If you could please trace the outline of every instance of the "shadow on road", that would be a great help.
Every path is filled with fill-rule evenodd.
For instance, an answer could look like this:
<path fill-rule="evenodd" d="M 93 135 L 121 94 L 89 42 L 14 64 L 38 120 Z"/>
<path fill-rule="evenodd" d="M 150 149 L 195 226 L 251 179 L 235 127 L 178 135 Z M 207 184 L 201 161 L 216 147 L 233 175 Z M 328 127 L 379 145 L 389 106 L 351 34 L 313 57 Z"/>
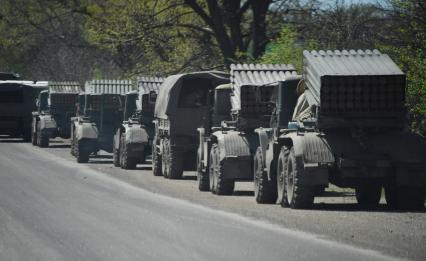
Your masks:
<path fill-rule="evenodd" d="M 152 170 L 152 167 L 150 166 L 140 166 L 135 168 L 137 169 L 135 170 L 148 170 L 146 171 L 151 170 Z"/>
<path fill-rule="evenodd" d="M 88 163 L 91 164 L 113 164 L 113 161 L 111 160 L 96 160 L 90 159 Z"/>
<path fill-rule="evenodd" d="M 355 196 L 355 193 L 350 191 L 344 192 L 330 191 L 326 191 L 319 195 L 319 197 L 351 197 Z"/>
<path fill-rule="evenodd" d="M 60 144 L 56 145 L 49 145 L 49 148 L 70 148 L 70 145 L 64 144 Z"/>
<path fill-rule="evenodd" d="M 235 192 L 231 195 L 234 196 L 254 196 L 254 191 L 233 191 Z"/>
<path fill-rule="evenodd" d="M 414 210 L 407 211 L 409 210 L 397 210 L 391 209 L 385 204 L 381 204 L 377 207 L 373 208 L 369 208 L 363 207 L 359 205 L 356 203 L 317 203 L 310 209 L 313 210 L 334 211 L 356 211 L 379 212 L 400 213 L 405 213 L 409 212 L 416 213 L 426 213 L 426 207 L 421 210 Z"/>
<path fill-rule="evenodd" d="M 111 155 L 94 155 L 96 156 L 91 156 L 91 158 L 98 159 L 111 159 L 114 157 Z"/>
<path fill-rule="evenodd" d="M 197 180 L 197 176 L 183 176 L 182 179 L 185 180 L 195 180 L 193 181 Z"/>

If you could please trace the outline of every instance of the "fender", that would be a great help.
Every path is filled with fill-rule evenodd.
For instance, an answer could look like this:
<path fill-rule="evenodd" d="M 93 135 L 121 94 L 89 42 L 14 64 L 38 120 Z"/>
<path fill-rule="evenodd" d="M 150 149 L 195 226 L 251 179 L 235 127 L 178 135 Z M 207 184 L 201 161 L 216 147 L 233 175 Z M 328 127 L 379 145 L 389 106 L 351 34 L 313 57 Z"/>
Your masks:
<path fill-rule="evenodd" d="M 220 131 L 217 131 L 212 134 L 217 137 L 218 144 L 220 156 L 221 161 L 226 158 L 250 157 L 252 156 L 251 152 L 253 149 L 253 147 L 257 147 L 258 140 L 256 137 L 255 143 L 253 137 L 248 137 L 248 135 L 241 135 L 241 133 L 237 131 L 228 131 L 224 132 Z"/>
<path fill-rule="evenodd" d="M 51 115 L 39 115 L 40 126 L 40 130 L 44 132 L 45 131 L 54 131 L 57 127 L 56 121 L 54 119 Z"/>
<path fill-rule="evenodd" d="M 197 153 L 200 160 L 201 158 L 202 164 L 202 169 L 203 171 L 207 171 L 206 168 L 207 165 L 208 167 L 208 159 L 209 155 L 208 150 L 208 144 L 209 143 L 205 142 L 205 129 L 203 128 L 197 128 L 197 129 L 199 136 L 199 145 L 197 151 Z"/>
<path fill-rule="evenodd" d="M 314 132 L 299 133 L 295 132 L 293 132 L 280 136 L 279 141 L 284 145 L 289 147 L 292 145 L 295 153 L 296 159 L 301 160 L 306 168 L 306 165 L 322 163 L 321 164 L 335 163 L 335 159 L 333 154 L 328 143 L 327 139 L 321 136 L 321 134 Z"/>
<path fill-rule="evenodd" d="M 114 141 L 113 139 L 113 145 L 116 147 L 114 148 L 118 150 L 120 145 L 120 139 L 122 131 L 122 128 L 118 128 L 114 136 L 113 137 Z"/>
<path fill-rule="evenodd" d="M 33 134 L 34 133 L 38 132 L 37 131 L 37 123 L 39 119 L 38 115 L 39 117 L 38 113 L 33 112 L 32 124 L 31 125 Z"/>
<path fill-rule="evenodd" d="M 75 136 L 78 141 L 79 141 L 83 139 L 97 139 L 98 137 L 98 130 L 95 124 L 93 124 L 89 122 L 75 122 Z"/>
<path fill-rule="evenodd" d="M 258 135 L 259 140 L 259 144 L 262 151 L 262 157 L 264 160 L 264 165 L 266 162 L 266 155 L 268 147 L 269 141 L 271 140 L 270 136 L 271 132 L 272 129 L 268 128 L 257 128 L 259 129 L 255 129 L 255 131 Z"/>
<path fill-rule="evenodd" d="M 149 142 L 149 136 L 147 132 L 143 126 L 139 124 L 133 124 L 130 126 L 126 124 L 125 126 L 124 124 L 125 132 L 125 140 L 126 144 L 135 143 L 141 143 L 148 144 Z"/>

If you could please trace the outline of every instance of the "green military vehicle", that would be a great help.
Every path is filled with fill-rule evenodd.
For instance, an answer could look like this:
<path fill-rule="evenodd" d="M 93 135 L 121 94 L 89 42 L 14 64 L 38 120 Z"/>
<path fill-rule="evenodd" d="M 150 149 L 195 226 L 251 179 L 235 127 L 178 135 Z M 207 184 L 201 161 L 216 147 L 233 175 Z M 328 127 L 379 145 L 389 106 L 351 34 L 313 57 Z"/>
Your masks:
<path fill-rule="evenodd" d="M 231 84 L 222 84 L 215 88 L 210 94 L 208 106 L 210 107 L 209 112 L 202 124 L 197 130 L 199 135 L 199 143 L 197 153 L 197 173 L 198 187 L 200 191 L 210 191 L 210 183 L 208 166 L 210 161 L 209 154 L 212 144 L 217 141 L 216 137 L 211 134 L 216 131 L 221 129 L 222 122 L 231 121 L 231 105 L 230 96 L 232 92 Z"/>
<path fill-rule="evenodd" d="M 147 155 L 151 154 L 152 142 L 154 135 L 154 125 L 153 120 L 155 103 L 159 88 L 164 80 L 163 78 L 155 77 L 140 77 L 138 80 L 138 91 L 133 91 L 126 94 L 124 114 L 124 121 L 114 136 L 113 155 L 113 161 L 115 166 L 120 166 L 125 169 L 134 169 L 138 163 L 144 163 Z"/>
<path fill-rule="evenodd" d="M 133 87 L 131 80 L 94 80 L 86 82 L 84 95 L 79 96 L 78 112 L 76 117 L 71 118 L 71 154 L 76 157 L 78 163 L 88 163 L 90 154 L 96 154 L 100 150 L 113 153 L 113 137 L 117 130 L 121 125 L 123 121 L 123 115 L 125 100 L 125 94 L 131 91 Z"/>
<path fill-rule="evenodd" d="M 196 164 L 198 141 L 197 128 L 201 126 L 203 122 L 209 113 L 208 98 L 209 92 L 219 85 L 229 83 L 229 75 L 224 72 L 198 72 L 175 75 L 167 77 L 161 86 L 155 106 L 154 118 L 155 132 L 152 151 L 153 157 L 152 162 L 154 175 L 162 175 L 167 178 L 177 179 L 182 177 L 184 170 L 196 170 Z"/>
<path fill-rule="evenodd" d="M 425 202 L 426 172 L 426 148 L 424 139 L 407 128 L 405 102 L 406 76 L 386 54 L 382 54 L 378 51 L 342 51 L 304 51 L 304 79 L 299 88 L 300 92 L 291 122 L 287 126 L 278 124 L 272 133 L 265 130 L 257 130 L 261 139 L 260 145 L 262 158 L 259 162 L 256 172 L 261 180 L 271 176 L 276 165 L 277 184 L 276 191 L 280 205 L 295 208 L 308 208 L 312 206 L 317 188 L 331 183 L 339 187 L 355 189 L 357 202 L 362 206 L 370 208 L 378 205 L 384 187 L 386 202 L 390 207 L 402 209 L 423 209 Z M 259 193 L 275 194 L 266 190 Z"/>
<path fill-rule="evenodd" d="M 33 145 L 37 145 L 41 147 L 45 147 L 49 146 L 49 139 L 59 137 L 67 139 L 70 138 L 71 132 L 70 120 L 75 114 L 75 105 L 77 96 L 82 90 L 79 83 L 75 82 L 49 82 L 48 90 L 44 90 L 39 93 L 37 104 L 37 111 L 33 112 L 31 135 Z"/>
<path fill-rule="evenodd" d="M 47 88 L 47 82 L 41 81 L 22 81 L 18 75 L 6 73 L 0 73 L 0 135 L 8 135 L 11 137 L 22 137 L 24 141 L 28 142 L 31 141 L 31 128 L 32 112 L 35 108 L 35 98 L 41 90 Z"/>
<path fill-rule="evenodd" d="M 259 64 L 255 65 L 239 64 L 237 65 L 231 65 L 231 84 L 232 88 L 230 113 L 232 117 L 232 121 L 222 121 L 218 129 L 216 126 L 207 132 L 211 134 L 208 139 L 204 138 L 204 144 L 200 154 L 203 164 L 201 167 L 198 176 L 205 177 L 208 172 L 209 178 L 210 191 L 215 194 L 222 195 L 228 195 L 233 193 L 236 181 L 246 181 L 253 180 L 253 156 L 258 146 L 258 139 L 254 130 L 260 126 L 269 126 L 270 116 L 272 112 L 268 103 L 263 102 L 271 97 L 273 87 L 269 84 L 285 79 L 286 76 L 296 74 L 294 67 L 291 65 L 269 65 Z M 203 186 L 199 185 L 204 191 L 207 180 Z"/>

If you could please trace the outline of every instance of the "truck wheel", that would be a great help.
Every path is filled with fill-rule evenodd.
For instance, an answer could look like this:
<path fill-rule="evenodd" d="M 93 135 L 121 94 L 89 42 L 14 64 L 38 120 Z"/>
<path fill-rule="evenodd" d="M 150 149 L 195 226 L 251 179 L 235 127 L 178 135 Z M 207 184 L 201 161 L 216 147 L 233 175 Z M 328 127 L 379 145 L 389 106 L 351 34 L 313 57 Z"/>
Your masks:
<path fill-rule="evenodd" d="M 89 160 L 89 155 L 90 153 L 88 149 L 86 148 L 85 148 L 84 144 L 80 141 L 81 142 L 77 142 L 76 155 L 77 163 L 87 163 Z"/>
<path fill-rule="evenodd" d="M 37 131 L 34 131 L 34 129 L 32 126 L 31 131 L 31 141 L 32 145 L 36 146 L 37 144 Z M 33 123 L 36 124 L 38 123 Z"/>
<path fill-rule="evenodd" d="M 49 138 L 46 134 L 41 131 L 40 126 L 40 122 L 37 122 L 37 143 L 39 147 L 48 147 L 49 143 Z"/>
<path fill-rule="evenodd" d="M 113 165 L 116 167 L 120 167 L 120 152 L 119 148 L 116 148 L 117 143 L 116 145 L 115 142 L 116 144 L 116 139 L 114 136 L 113 143 Z M 120 146 L 120 141 L 118 145 Z"/>
<path fill-rule="evenodd" d="M 315 187 L 302 184 L 301 180 L 304 173 L 304 168 L 301 162 L 297 161 L 295 155 L 294 148 L 290 148 L 289 152 L 284 152 L 284 156 L 288 155 L 287 161 L 284 157 L 284 185 L 285 183 L 284 195 L 287 199 L 289 206 L 294 209 L 303 209 L 312 207 L 314 199 L 314 193 Z M 284 151 L 288 148 L 283 147 Z"/>
<path fill-rule="evenodd" d="M 135 169 L 137 164 L 136 161 L 136 159 L 134 158 L 129 157 L 128 148 L 126 145 L 125 141 L 125 137 L 123 133 L 122 136 L 121 140 L 122 146 L 120 152 L 122 154 L 122 158 L 121 167 L 124 169 Z"/>
<path fill-rule="evenodd" d="M 402 187 L 394 185 L 390 185 L 385 187 L 385 197 L 388 207 L 392 209 L 409 210 L 421 210 L 424 208 L 426 195 L 425 190 L 420 188 L 414 187 Z"/>
<path fill-rule="evenodd" d="M 167 178 L 174 179 L 178 179 L 182 178 L 183 172 L 183 158 L 181 154 L 181 153 L 175 151 L 172 147 L 169 139 L 164 139 L 163 145 L 162 162 L 162 168 L 163 176 Z"/>
<path fill-rule="evenodd" d="M 76 156 L 77 144 L 77 140 L 74 135 L 73 137 L 72 135 L 71 144 L 71 149 L 70 151 L 71 155 L 75 157 Z"/>
<path fill-rule="evenodd" d="M 158 152 L 157 146 L 155 142 L 153 142 L 152 153 L 152 165 L 153 175 L 156 176 L 162 176 L 162 161 L 161 156 Z"/>
<path fill-rule="evenodd" d="M 223 166 L 220 161 L 219 149 L 217 144 L 213 144 L 211 151 L 213 162 L 211 162 L 212 168 L 211 168 L 213 176 L 214 176 L 212 182 L 214 183 L 213 186 L 214 190 L 212 192 L 218 195 L 230 195 L 233 193 L 235 184 L 234 180 L 224 178 L 224 171 Z"/>
<path fill-rule="evenodd" d="M 372 208 L 377 207 L 379 203 L 381 196 L 381 191 L 382 187 L 380 184 L 373 182 L 363 182 L 362 184 L 358 185 L 355 189 L 356 198 L 359 205 L 363 207 Z"/>
<path fill-rule="evenodd" d="M 283 207 L 288 207 L 289 205 L 287 198 L 287 195 L 285 191 L 286 187 L 285 180 L 285 175 L 284 171 L 286 164 L 286 162 L 288 159 L 289 150 L 282 146 L 279 156 L 277 164 L 277 189 L 278 203 Z"/>
<path fill-rule="evenodd" d="M 203 170 L 202 161 L 201 157 L 200 152 L 197 152 L 197 175 L 198 187 L 200 191 L 208 191 L 210 187 L 209 177 L 208 173 L 204 172 Z"/>
<path fill-rule="evenodd" d="M 263 169 L 265 169 L 261 147 L 258 147 L 255 154 L 254 159 L 254 186 L 255 198 L 257 203 L 266 203 L 271 204 L 276 202 L 277 198 L 277 188 L 276 179 L 270 180 L 268 178 L 267 172 Z"/>
<path fill-rule="evenodd" d="M 49 136 L 45 133 L 40 133 L 40 142 L 39 146 L 42 147 L 48 147 L 49 145 Z"/>

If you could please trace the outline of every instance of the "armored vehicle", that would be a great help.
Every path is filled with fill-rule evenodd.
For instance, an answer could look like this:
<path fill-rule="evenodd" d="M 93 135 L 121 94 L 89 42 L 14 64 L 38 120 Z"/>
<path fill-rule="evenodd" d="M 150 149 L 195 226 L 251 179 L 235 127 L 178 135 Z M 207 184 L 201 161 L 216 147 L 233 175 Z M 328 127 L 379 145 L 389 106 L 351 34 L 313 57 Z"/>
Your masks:
<path fill-rule="evenodd" d="M 206 141 L 201 154 L 203 165 L 200 169 L 199 176 L 206 176 L 206 171 L 208 168 L 210 192 L 220 195 L 228 195 L 233 193 L 235 181 L 244 181 L 253 180 L 253 156 L 258 144 L 259 140 L 254 130 L 261 126 L 268 126 L 272 112 L 269 104 L 262 101 L 270 99 L 272 92 L 272 88 L 269 84 L 285 79 L 286 75 L 295 73 L 295 68 L 291 65 L 252 65 L 241 64 L 237 65 L 231 65 L 231 84 L 232 88 L 231 103 L 231 121 L 223 121 L 219 127 L 211 129 L 210 139 Z M 258 88 L 267 84 L 269 87 Z"/>
<path fill-rule="evenodd" d="M 124 95 L 132 90 L 132 81 L 128 80 L 95 80 L 86 82 L 84 95 L 79 96 L 78 116 L 71 118 L 72 125 L 71 128 L 71 142 L 73 143 L 71 147 L 71 154 L 74 155 L 79 163 L 84 163 L 89 161 L 90 154 L 96 154 L 100 149 L 109 152 L 113 152 L 113 137 L 117 130 L 121 125 L 123 121 L 123 115 L 125 99 Z M 84 99 L 84 107 L 82 104 Z"/>
<path fill-rule="evenodd" d="M 0 135 L 8 135 L 12 137 L 22 137 L 26 141 L 31 141 L 31 121 L 32 117 L 31 114 L 35 107 L 35 98 L 39 91 L 47 87 L 47 82 L 42 82 L 26 81 L 20 80 L 18 76 L 13 74 L 1 73 L 0 88 Z"/>
<path fill-rule="evenodd" d="M 175 75 L 167 77 L 160 88 L 158 97 L 156 102 L 154 115 L 155 133 L 152 152 L 153 156 L 152 162 L 154 175 L 162 175 L 167 178 L 181 178 L 184 170 L 196 170 L 196 162 L 198 142 L 197 128 L 201 126 L 203 122 L 209 113 L 208 98 L 210 91 L 220 84 L 229 83 L 229 75 L 222 72 L 195 72 L 193 73 Z"/>
<path fill-rule="evenodd" d="M 381 197 L 382 188 L 384 188 L 386 201 L 390 207 L 415 209 L 423 208 L 425 203 L 426 171 L 426 147 L 423 138 L 407 130 L 405 100 L 406 76 L 387 55 L 376 50 L 356 51 L 304 51 L 304 79 L 306 87 L 298 99 L 293 116 L 293 121 L 275 134 L 280 136 L 274 139 L 275 147 L 263 148 L 267 163 L 272 158 L 277 159 L 277 186 L 278 200 L 281 205 L 293 208 L 308 208 L 312 206 L 316 188 L 331 183 L 341 187 L 355 188 L 356 198 L 359 204 L 366 207 L 373 207 L 377 205 Z"/>
<path fill-rule="evenodd" d="M 156 97 L 160 86 L 163 81 L 163 78 L 153 77 L 142 77 L 138 79 L 138 91 L 133 91 L 126 94 L 124 114 L 124 121 L 120 128 L 117 131 L 114 137 L 113 154 L 113 161 L 115 166 L 120 166 L 125 169 L 134 169 L 138 163 L 144 163 L 146 156 L 151 153 L 152 142 L 154 134 L 154 127 L 153 120 Z"/>
<path fill-rule="evenodd" d="M 232 92 L 231 84 L 223 84 L 215 88 L 213 92 L 211 92 L 208 101 L 208 105 L 210 108 L 206 118 L 202 123 L 201 127 L 197 129 L 199 136 L 199 144 L 197 152 L 197 173 L 198 187 L 200 191 L 208 191 L 210 188 L 210 184 L 208 168 L 209 160 L 209 153 L 212 143 L 218 140 L 211 134 L 214 132 L 221 129 L 222 122 L 231 121 L 231 105 L 230 96 Z"/>
<path fill-rule="evenodd" d="M 70 118 L 75 115 L 75 106 L 77 95 L 82 91 L 79 83 L 75 82 L 49 82 L 49 86 L 48 90 L 40 91 L 37 103 L 37 111 L 33 112 L 32 127 L 32 144 L 42 147 L 47 147 L 49 144 L 49 139 L 59 137 L 68 139 L 71 133 Z"/>

